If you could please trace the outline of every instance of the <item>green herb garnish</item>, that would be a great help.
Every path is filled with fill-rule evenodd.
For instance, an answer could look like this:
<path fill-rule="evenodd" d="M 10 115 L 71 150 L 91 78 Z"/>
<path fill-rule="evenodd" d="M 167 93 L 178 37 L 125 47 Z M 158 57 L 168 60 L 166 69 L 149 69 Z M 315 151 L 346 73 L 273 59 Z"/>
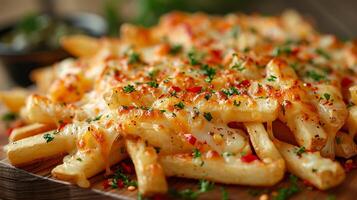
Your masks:
<path fill-rule="evenodd" d="M 319 48 L 315 50 L 316 53 L 328 60 L 332 59 L 331 58 L 331 57 L 327 52 L 320 48 Z"/>
<path fill-rule="evenodd" d="M 241 101 L 237 102 L 235 99 L 233 102 L 233 105 L 239 107 L 241 105 Z"/>
<path fill-rule="evenodd" d="M 155 81 L 151 81 L 147 83 L 150 87 L 157 88 L 158 88 L 159 84 Z"/>
<path fill-rule="evenodd" d="M 169 54 L 175 55 L 176 54 L 177 54 L 182 51 L 182 45 L 177 44 L 175 45 L 171 45 L 170 47 Z"/>
<path fill-rule="evenodd" d="M 43 137 L 46 141 L 46 143 L 48 143 L 52 141 L 53 139 L 54 141 L 54 136 L 51 135 L 53 134 L 47 133 L 43 135 Z"/>
<path fill-rule="evenodd" d="M 276 195 L 274 198 L 274 200 L 286 200 L 292 196 L 293 195 L 299 192 L 300 190 L 297 183 L 298 179 L 296 176 L 292 175 L 291 174 L 289 178 L 290 186 L 284 188 L 280 188 L 278 191 L 277 197 Z"/>
<path fill-rule="evenodd" d="M 178 109 L 183 109 L 185 106 L 183 102 L 180 102 L 174 105 L 174 107 Z"/>
<path fill-rule="evenodd" d="M 277 77 L 273 75 L 269 75 L 271 76 L 267 79 L 269 82 L 274 82 L 277 78 Z"/>
<path fill-rule="evenodd" d="M 129 84 L 130 85 L 124 86 L 123 91 L 126 93 L 130 93 L 134 91 L 135 91 L 135 90 L 134 86 Z"/>
<path fill-rule="evenodd" d="M 326 78 L 325 76 L 320 74 L 313 70 L 309 71 L 306 71 L 306 77 L 313 79 L 314 81 L 318 81 L 325 80 Z"/>
<path fill-rule="evenodd" d="M 207 121 L 211 121 L 213 117 L 212 116 L 210 112 L 204 112 L 203 115 Z"/>
<path fill-rule="evenodd" d="M 203 65 L 202 67 L 201 65 L 201 69 L 203 73 L 203 74 L 207 76 L 205 80 L 206 82 L 211 83 L 211 82 L 216 74 L 216 70 L 215 69 L 210 67 L 207 65 Z"/>
<path fill-rule="evenodd" d="M 193 158 L 200 158 L 201 157 L 201 153 L 198 149 L 194 149 L 193 152 Z"/>
<path fill-rule="evenodd" d="M 5 122 L 7 122 L 15 120 L 17 118 L 17 114 L 15 113 L 10 112 L 6 113 L 1 116 L 1 120 Z"/>
<path fill-rule="evenodd" d="M 303 153 L 307 152 L 306 151 L 305 147 L 301 146 L 303 147 L 300 147 L 296 149 L 295 150 L 296 155 L 298 155 L 300 157 Z"/>
<path fill-rule="evenodd" d="M 132 64 L 140 62 L 140 55 L 139 54 L 135 52 L 131 52 L 129 55 L 128 63 L 131 64 Z"/>

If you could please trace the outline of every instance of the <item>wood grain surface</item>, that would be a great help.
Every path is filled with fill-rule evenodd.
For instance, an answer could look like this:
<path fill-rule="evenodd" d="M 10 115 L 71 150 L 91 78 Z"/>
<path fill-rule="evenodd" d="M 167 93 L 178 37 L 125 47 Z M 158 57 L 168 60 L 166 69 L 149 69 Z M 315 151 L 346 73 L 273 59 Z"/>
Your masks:
<path fill-rule="evenodd" d="M 18 200 L 37 199 L 35 200 L 68 199 L 74 200 L 91 199 L 115 199 L 132 200 L 137 198 L 137 192 L 124 189 L 109 189 L 105 190 L 102 185 L 104 179 L 104 175 L 100 174 L 90 179 L 92 185 L 92 189 L 83 189 L 71 184 L 61 181 L 53 179 L 50 173 L 51 169 L 57 164 L 61 162 L 61 158 L 54 158 L 27 166 L 21 169 L 10 166 L 6 158 L 0 161 L 0 199 Z M 326 191 L 321 191 L 305 186 L 300 180 L 299 183 L 300 192 L 290 199 L 307 199 L 326 200 L 332 197 L 339 200 L 349 200 L 356 199 L 357 195 L 357 170 L 350 171 L 345 181 L 339 187 Z M 211 200 L 222 199 L 222 186 L 227 191 L 230 199 L 259 199 L 260 194 L 268 193 L 270 194 L 275 191 L 288 185 L 288 181 L 286 179 L 273 188 L 264 188 L 224 185 L 216 184 L 214 190 L 203 194 L 198 198 Z M 168 178 L 170 188 L 181 189 L 191 188 L 193 189 L 197 188 L 197 181 L 177 178 Z M 169 195 L 160 199 L 173 199 Z M 258 195 L 252 195 L 252 193 L 258 193 Z"/>

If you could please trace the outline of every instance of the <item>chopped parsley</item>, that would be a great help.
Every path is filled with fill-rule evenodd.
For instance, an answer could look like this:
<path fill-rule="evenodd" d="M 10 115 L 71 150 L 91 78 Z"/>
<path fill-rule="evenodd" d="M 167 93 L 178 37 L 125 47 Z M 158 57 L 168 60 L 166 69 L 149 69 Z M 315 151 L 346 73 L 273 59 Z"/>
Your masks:
<path fill-rule="evenodd" d="M 238 62 L 237 62 L 230 68 L 235 69 L 239 71 L 241 71 L 245 70 L 245 68 L 243 64 L 244 63 Z"/>
<path fill-rule="evenodd" d="M 135 91 L 135 90 L 134 86 L 129 84 L 130 85 L 124 86 L 123 91 L 126 93 L 130 93 L 134 91 Z"/>
<path fill-rule="evenodd" d="M 211 121 L 213 117 L 212 116 L 210 112 L 204 112 L 203 115 L 207 121 Z"/>
<path fill-rule="evenodd" d="M 306 77 L 313 79 L 314 81 L 318 81 L 325 80 L 326 78 L 325 76 L 320 74 L 313 70 L 309 70 L 311 71 L 306 71 Z"/>
<path fill-rule="evenodd" d="M 153 80 L 154 79 L 155 79 L 159 72 L 159 70 L 153 70 L 148 73 L 149 78 Z"/>
<path fill-rule="evenodd" d="M 277 77 L 273 75 L 269 75 L 271 76 L 267 79 L 269 82 L 273 82 L 276 81 Z"/>
<path fill-rule="evenodd" d="M 237 102 L 235 99 L 233 102 L 233 105 L 239 107 L 241 105 L 241 101 Z"/>
<path fill-rule="evenodd" d="M 203 74 L 207 76 L 205 80 L 206 82 L 211 83 L 211 82 L 216 74 L 216 70 L 214 68 L 210 67 L 207 65 L 203 65 L 202 67 L 201 65 L 201 69 L 203 73 Z"/>
<path fill-rule="evenodd" d="M 175 45 L 171 45 L 169 50 L 169 54 L 175 55 L 176 54 L 177 54 L 182 51 L 182 45 L 176 44 Z"/>
<path fill-rule="evenodd" d="M 10 112 L 6 113 L 1 116 L 1 120 L 5 122 L 7 122 L 15 120 L 17 118 L 17 114 L 15 113 Z"/>
<path fill-rule="evenodd" d="M 122 169 L 120 168 L 119 168 L 115 171 L 112 183 L 112 188 L 118 188 L 118 180 L 122 181 L 125 187 L 132 186 L 138 187 L 137 186 L 137 182 L 135 180 L 131 180 L 131 179 L 128 175 L 124 174 Z"/>
<path fill-rule="evenodd" d="M 236 94 L 237 95 L 241 94 L 240 93 L 237 88 L 233 87 L 228 88 L 230 89 L 224 89 L 220 91 L 225 94 L 227 96 L 231 96 Z"/>
<path fill-rule="evenodd" d="M 97 121 L 101 119 L 102 115 L 100 115 L 96 116 L 97 117 L 87 119 L 86 122 L 89 123 L 93 121 Z"/>
<path fill-rule="evenodd" d="M 52 141 L 53 139 L 54 141 L 54 136 L 51 135 L 53 134 L 47 133 L 43 135 L 43 137 L 46 141 L 46 143 L 48 143 Z"/>
<path fill-rule="evenodd" d="M 81 158 L 77 158 L 76 160 L 82 162 L 82 159 Z"/>
<path fill-rule="evenodd" d="M 147 83 L 150 87 L 157 88 L 158 88 L 159 84 L 155 81 L 151 81 Z"/>
<path fill-rule="evenodd" d="M 140 62 L 140 55 L 139 54 L 135 52 L 131 52 L 129 55 L 128 63 L 131 64 L 132 64 Z"/>
<path fill-rule="evenodd" d="M 290 198 L 293 195 L 299 192 L 300 190 L 297 183 L 298 179 L 296 176 L 292 175 L 290 175 L 289 178 L 290 186 L 282 188 L 279 189 L 278 192 L 277 196 L 276 196 L 272 199 L 277 200 L 286 200 Z"/>
<path fill-rule="evenodd" d="M 182 190 L 170 189 L 169 192 L 170 195 L 178 198 L 185 199 L 194 200 L 198 198 L 200 194 L 207 192 L 208 192 L 214 189 L 214 184 L 215 183 L 204 180 L 199 180 L 199 187 L 196 191 L 192 189 L 186 189 Z"/>
<path fill-rule="evenodd" d="M 197 149 L 195 148 L 193 151 L 193 158 L 200 158 L 201 156 L 201 152 Z"/>
<path fill-rule="evenodd" d="M 191 65 L 197 65 L 201 64 L 201 63 L 199 59 L 201 58 L 198 57 L 200 57 L 196 51 L 192 50 L 188 53 L 187 57 L 188 56 L 189 61 Z"/>
<path fill-rule="evenodd" d="M 206 93 L 208 94 L 205 94 L 204 98 L 207 100 L 209 100 L 211 98 L 212 94 L 210 93 Z"/>
<path fill-rule="evenodd" d="M 161 113 L 165 113 L 167 111 L 165 110 L 160 110 Z"/>
<path fill-rule="evenodd" d="M 302 154 L 306 152 L 306 150 L 304 146 L 300 147 L 296 149 L 295 150 L 296 155 L 300 157 Z"/>
<path fill-rule="evenodd" d="M 342 142 L 340 137 L 338 136 L 335 137 L 336 144 L 341 144 Z"/>
<path fill-rule="evenodd" d="M 183 102 L 180 102 L 174 105 L 174 107 L 178 109 L 183 109 L 185 106 Z"/>
<path fill-rule="evenodd" d="M 327 52 L 320 48 L 319 48 L 315 50 L 315 54 L 316 53 L 321 56 L 328 60 L 332 59 L 331 58 L 331 57 Z"/>
<path fill-rule="evenodd" d="M 221 189 L 222 195 L 222 200 L 228 200 L 229 199 L 228 194 L 228 193 L 222 185 Z"/>
<path fill-rule="evenodd" d="M 327 101 L 330 100 L 331 95 L 327 93 L 324 93 L 323 95 L 324 97 Z"/>
<path fill-rule="evenodd" d="M 279 56 L 283 54 L 287 54 L 288 55 L 292 53 L 292 51 L 290 47 L 284 46 L 282 47 L 277 47 L 273 50 L 272 55 L 275 56 Z"/>

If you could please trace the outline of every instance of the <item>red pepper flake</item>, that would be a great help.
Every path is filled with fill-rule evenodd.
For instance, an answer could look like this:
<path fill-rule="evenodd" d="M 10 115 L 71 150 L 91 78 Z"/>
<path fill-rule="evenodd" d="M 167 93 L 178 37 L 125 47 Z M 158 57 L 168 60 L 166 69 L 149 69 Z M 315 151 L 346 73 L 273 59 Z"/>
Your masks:
<path fill-rule="evenodd" d="M 229 122 L 227 125 L 229 128 L 236 129 L 244 128 L 240 122 L 232 121 L 233 122 Z"/>
<path fill-rule="evenodd" d="M 128 164 L 124 162 L 121 162 L 120 164 L 125 173 L 127 173 L 131 174 L 133 172 L 132 167 Z"/>
<path fill-rule="evenodd" d="M 109 179 L 105 179 L 107 180 L 104 180 L 102 184 L 104 189 L 107 189 L 111 186 L 109 182 Z"/>
<path fill-rule="evenodd" d="M 60 123 L 58 130 L 61 131 L 65 128 L 64 127 L 69 123 L 61 122 L 63 123 Z"/>
<path fill-rule="evenodd" d="M 5 133 L 6 133 L 7 136 L 10 136 L 12 132 L 14 129 L 15 128 L 8 128 Z"/>
<path fill-rule="evenodd" d="M 247 155 L 242 156 L 241 159 L 242 162 L 249 163 L 254 161 L 258 159 L 255 155 L 251 154 L 247 154 Z"/>
<path fill-rule="evenodd" d="M 343 77 L 341 81 L 341 85 L 342 87 L 346 87 L 350 86 L 353 82 L 353 80 L 351 80 L 351 79 L 347 77 Z"/>
<path fill-rule="evenodd" d="M 211 56 L 210 57 L 207 61 L 208 63 L 213 64 L 217 64 L 221 62 L 222 58 L 222 54 L 221 50 L 211 50 L 210 53 Z"/>
<path fill-rule="evenodd" d="M 121 180 L 117 180 L 117 187 L 120 188 L 124 188 L 125 185 L 123 181 Z"/>
<path fill-rule="evenodd" d="M 192 145 L 194 145 L 195 144 L 197 139 L 191 134 L 184 134 L 185 139 Z"/>
<path fill-rule="evenodd" d="M 308 187 L 314 187 L 314 186 L 311 182 L 307 180 L 303 180 L 303 184 Z"/>
<path fill-rule="evenodd" d="M 182 89 L 176 86 L 172 86 L 171 88 L 176 92 L 180 92 L 181 90 Z"/>
<path fill-rule="evenodd" d="M 202 88 L 203 87 L 198 86 L 194 86 L 194 87 L 187 88 L 186 90 L 189 92 L 197 93 L 201 92 Z"/>
<path fill-rule="evenodd" d="M 248 80 L 244 80 L 240 82 L 237 86 L 239 88 L 248 88 L 250 85 L 250 81 Z"/>
<path fill-rule="evenodd" d="M 348 172 L 352 170 L 353 169 L 357 168 L 357 167 L 353 160 L 350 159 L 346 161 L 343 165 L 344 168 L 346 172 Z"/>

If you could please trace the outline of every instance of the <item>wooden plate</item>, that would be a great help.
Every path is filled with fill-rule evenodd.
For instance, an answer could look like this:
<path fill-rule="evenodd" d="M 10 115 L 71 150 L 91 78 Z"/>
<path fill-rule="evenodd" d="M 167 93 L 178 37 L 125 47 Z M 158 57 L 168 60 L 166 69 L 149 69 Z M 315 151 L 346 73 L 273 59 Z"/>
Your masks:
<path fill-rule="evenodd" d="M 53 179 L 50 173 L 51 169 L 57 164 L 61 162 L 61 158 L 57 158 L 27 166 L 21 169 L 11 166 L 6 159 L 0 160 L 0 199 L 20 200 L 31 199 L 41 200 L 42 199 L 69 199 L 73 200 L 88 199 L 115 199 L 132 200 L 137 198 L 137 191 L 129 191 L 126 189 L 104 189 L 102 185 L 104 179 L 104 175 L 100 174 L 92 178 L 91 177 L 92 189 L 83 189 L 69 183 Z M 331 198 L 347 200 L 357 199 L 357 170 L 348 173 L 346 180 L 339 187 L 326 191 L 321 191 L 307 187 L 300 180 L 299 183 L 300 192 L 290 199 L 312 199 L 323 200 Z M 218 199 L 222 199 L 222 186 L 227 191 L 230 199 L 259 199 L 259 196 L 264 193 L 270 193 L 288 185 L 288 181 L 286 179 L 273 188 L 263 188 L 225 185 L 216 184 L 214 190 L 201 195 L 199 199 L 207 199 L 211 200 Z M 183 189 L 190 188 L 197 189 L 197 181 L 177 178 L 168 178 L 170 188 Z M 161 199 L 173 199 L 169 196 L 166 196 Z"/>

